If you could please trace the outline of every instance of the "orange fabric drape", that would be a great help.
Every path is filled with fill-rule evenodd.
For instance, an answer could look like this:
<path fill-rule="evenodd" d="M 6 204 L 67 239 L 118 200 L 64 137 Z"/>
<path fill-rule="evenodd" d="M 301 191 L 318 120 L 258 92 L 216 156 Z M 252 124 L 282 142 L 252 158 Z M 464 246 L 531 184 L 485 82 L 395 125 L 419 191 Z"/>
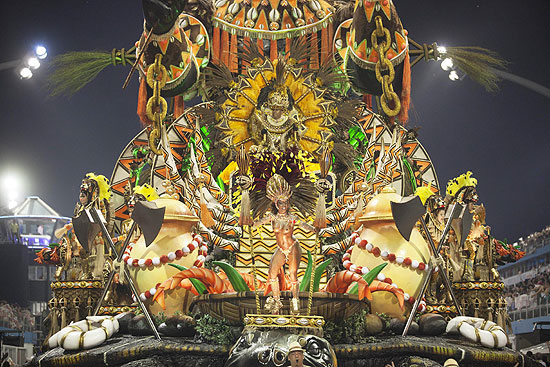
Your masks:
<path fill-rule="evenodd" d="M 229 68 L 229 57 L 230 53 L 229 44 L 229 33 L 225 31 L 221 31 L 221 33 L 220 58 L 221 62 L 228 66 Z"/>
<path fill-rule="evenodd" d="M 231 71 L 235 73 L 238 72 L 238 68 L 237 47 L 237 43 L 238 43 L 236 34 L 232 34 L 231 37 L 230 53 L 229 58 L 229 63 L 228 65 Z"/>
<path fill-rule="evenodd" d="M 275 40 L 271 40 L 270 45 L 270 59 L 273 60 L 277 59 L 278 54 L 277 45 L 277 41 Z"/>
<path fill-rule="evenodd" d="M 408 121 L 408 112 L 410 107 L 411 79 L 411 70 L 409 53 L 407 50 L 403 65 L 403 70 L 402 89 L 400 99 L 401 105 L 401 109 L 398 118 L 401 123 L 404 124 Z"/>
<path fill-rule="evenodd" d="M 176 119 L 182 115 L 184 111 L 185 107 L 183 96 L 175 96 L 174 99 L 174 119 Z"/>
<path fill-rule="evenodd" d="M 149 124 L 153 123 L 147 118 L 146 111 L 146 106 L 148 98 L 147 93 L 147 88 L 146 81 L 145 77 L 142 77 L 140 83 L 138 94 L 137 113 L 140 119 L 143 126 L 151 125 Z"/>
<path fill-rule="evenodd" d="M 220 30 L 218 27 L 214 27 L 213 34 L 212 46 L 213 54 L 213 60 L 216 62 L 220 62 L 221 59 L 220 54 L 221 50 L 220 39 Z"/>
<path fill-rule="evenodd" d="M 319 65 L 318 54 L 318 47 L 319 49 L 317 32 L 315 32 L 311 34 L 311 39 L 312 55 L 310 61 L 310 67 L 313 69 L 318 69 Z"/>

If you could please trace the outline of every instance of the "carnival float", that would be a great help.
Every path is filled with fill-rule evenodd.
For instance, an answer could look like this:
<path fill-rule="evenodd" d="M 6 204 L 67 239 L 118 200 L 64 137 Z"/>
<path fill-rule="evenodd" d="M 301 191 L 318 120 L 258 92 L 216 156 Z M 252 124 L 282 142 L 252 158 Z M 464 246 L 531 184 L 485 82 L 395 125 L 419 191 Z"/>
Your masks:
<path fill-rule="evenodd" d="M 506 347 L 509 322 L 497 265 L 520 259 L 522 252 L 492 237 L 485 222 L 485 210 L 476 192 L 477 181 L 469 171 L 440 186 L 434 167 L 415 130 L 406 128 L 411 89 L 411 69 L 418 61 L 451 57 L 473 79 L 492 89 L 495 78 L 490 69 L 504 64 L 486 49 L 462 47 L 439 49 L 436 44 L 419 44 L 409 37 L 391 0 L 358 0 L 349 3 L 320 0 L 222 0 L 210 1 L 143 0 L 144 28 L 133 48 L 104 53 L 70 53 L 59 57 L 52 78 L 54 92 L 82 86 L 108 64 L 131 66 L 127 81 L 136 73 L 140 82 L 137 111 L 144 127 L 121 152 L 110 178 L 90 172 L 83 179 L 72 223 L 57 231 L 59 242 L 38 254 L 37 261 L 58 265 L 50 306 L 49 331 L 44 353 L 30 363 L 39 366 L 163 366 L 174 365 L 229 366 L 530 366 L 520 354 Z"/>

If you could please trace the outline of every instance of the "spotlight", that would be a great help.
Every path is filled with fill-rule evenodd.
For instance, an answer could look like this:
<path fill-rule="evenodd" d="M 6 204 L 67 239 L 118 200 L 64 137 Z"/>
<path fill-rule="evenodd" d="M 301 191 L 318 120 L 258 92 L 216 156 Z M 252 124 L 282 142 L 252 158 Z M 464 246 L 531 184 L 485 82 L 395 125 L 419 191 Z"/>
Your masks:
<path fill-rule="evenodd" d="M 438 53 L 440 54 L 444 54 L 448 51 L 447 50 L 445 46 L 438 46 L 437 49 Z"/>
<path fill-rule="evenodd" d="M 33 75 L 32 71 L 31 70 L 29 67 L 23 67 L 18 70 L 18 75 L 19 75 L 21 79 L 30 79 Z"/>
<path fill-rule="evenodd" d="M 444 71 L 448 71 L 452 69 L 454 65 L 452 59 L 450 58 L 445 58 L 441 63 L 441 67 Z"/>
<path fill-rule="evenodd" d="M 453 81 L 456 81 L 460 79 L 460 78 L 456 71 L 455 70 L 451 70 L 453 71 L 450 71 L 449 75 L 449 79 Z"/>
<path fill-rule="evenodd" d="M 27 59 L 27 65 L 32 69 L 38 69 L 40 66 L 40 62 L 38 58 L 33 56 L 32 56 Z"/>
<path fill-rule="evenodd" d="M 35 52 L 36 56 L 40 59 L 45 59 L 47 56 L 47 51 L 45 47 L 41 45 L 35 47 Z"/>

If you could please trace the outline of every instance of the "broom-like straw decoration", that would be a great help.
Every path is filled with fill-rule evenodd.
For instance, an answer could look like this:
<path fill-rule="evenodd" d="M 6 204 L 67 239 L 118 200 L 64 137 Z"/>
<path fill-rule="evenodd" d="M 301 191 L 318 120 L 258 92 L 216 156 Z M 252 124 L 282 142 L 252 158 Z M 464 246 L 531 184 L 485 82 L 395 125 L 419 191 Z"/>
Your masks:
<path fill-rule="evenodd" d="M 252 261 L 252 267 L 256 308 L 257 314 L 259 314 L 261 309 L 259 296 L 257 289 L 256 269 L 254 248 L 253 235 L 253 220 L 251 214 L 249 191 L 252 182 L 251 181 L 247 174 L 248 173 L 249 161 L 247 153 L 245 152 L 244 145 L 241 145 L 239 153 L 237 155 L 236 159 L 239 170 L 238 184 L 240 185 L 242 194 L 241 199 L 241 208 L 239 216 L 239 224 L 242 228 L 247 224 L 249 231 L 249 243 Z"/>
<path fill-rule="evenodd" d="M 319 164 L 320 164 L 320 178 L 316 181 L 315 185 L 319 195 L 316 208 L 314 224 L 313 225 L 316 229 L 316 236 L 315 245 L 313 250 L 312 269 L 310 279 L 308 302 L 307 312 L 308 316 L 311 314 L 314 282 L 316 267 L 317 248 L 319 245 L 319 231 L 322 229 L 327 227 L 326 210 L 326 205 L 325 198 L 326 192 L 330 190 L 331 186 L 329 182 L 326 178 L 331 167 L 332 161 L 332 156 L 330 148 L 328 146 L 324 146 L 322 152 Z"/>
<path fill-rule="evenodd" d="M 242 226 L 247 225 L 251 225 L 253 221 L 250 213 L 251 209 L 249 191 L 252 183 L 250 179 L 247 174 L 248 173 L 249 161 L 248 156 L 246 153 L 243 145 L 242 144 L 236 160 L 240 174 L 238 184 L 240 185 L 242 194 L 241 199 L 241 208 L 239 218 L 239 224 Z"/>
<path fill-rule="evenodd" d="M 104 69 L 110 65 L 115 65 L 132 66 L 136 60 L 135 46 L 127 50 L 123 48 L 119 50 L 115 49 L 108 51 L 73 51 L 57 56 L 52 63 L 52 71 L 47 78 L 47 83 L 46 88 L 49 90 L 52 97 L 59 96 L 71 96 L 83 87 L 94 80 Z"/>

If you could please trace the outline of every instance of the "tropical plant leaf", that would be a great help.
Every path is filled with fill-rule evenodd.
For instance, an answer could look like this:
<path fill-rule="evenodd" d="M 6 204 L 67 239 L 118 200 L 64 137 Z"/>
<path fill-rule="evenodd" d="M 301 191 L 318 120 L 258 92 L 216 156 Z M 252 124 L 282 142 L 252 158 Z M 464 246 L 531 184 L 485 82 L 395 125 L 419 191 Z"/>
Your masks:
<path fill-rule="evenodd" d="M 237 271 L 234 267 L 229 264 L 225 262 L 217 261 L 212 261 L 213 264 L 220 267 L 226 274 L 235 291 L 238 292 L 245 292 L 250 290 L 248 286 L 243 278 Z"/>
<path fill-rule="evenodd" d="M 313 291 L 315 292 L 319 291 L 320 281 L 323 273 L 326 269 L 329 264 L 331 263 L 332 259 L 327 259 L 317 267 L 315 271 L 314 280 Z"/>
<path fill-rule="evenodd" d="M 367 274 L 363 275 L 363 278 L 367 283 L 369 286 L 372 282 L 378 275 L 385 266 L 387 266 L 387 263 L 384 263 L 377 266 L 368 272 Z M 358 292 L 358 285 L 356 282 L 355 284 L 348 293 L 351 294 L 357 294 Z"/>
<path fill-rule="evenodd" d="M 308 249 L 307 253 L 308 257 L 308 261 L 305 273 L 300 283 L 299 292 L 303 292 L 310 288 L 309 287 L 310 282 L 311 278 L 312 266 L 312 257 L 310 252 Z"/>

